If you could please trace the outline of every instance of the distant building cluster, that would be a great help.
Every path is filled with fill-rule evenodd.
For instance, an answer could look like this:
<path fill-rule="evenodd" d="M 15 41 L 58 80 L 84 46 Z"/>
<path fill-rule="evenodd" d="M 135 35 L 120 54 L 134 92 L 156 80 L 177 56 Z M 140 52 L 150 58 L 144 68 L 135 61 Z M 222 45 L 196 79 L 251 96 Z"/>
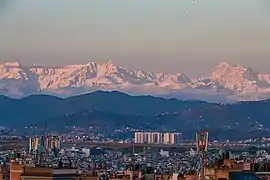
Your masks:
<path fill-rule="evenodd" d="M 33 151 L 37 151 L 41 149 L 42 148 L 44 148 L 48 150 L 53 149 L 61 149 L 61 141 L 59 136 L 51 136 L 45 137 L 43 136 L 39 137 L 35 136 L 37 137 L 30 137 L 29 140 L 29 152 Z"/>
<path fill-rule="evenodd" d="M 182 133 L 169 133 L 151 132 L 135 132 L 134 142 L 140 144 L 178 144 L 182 142 Z"/>

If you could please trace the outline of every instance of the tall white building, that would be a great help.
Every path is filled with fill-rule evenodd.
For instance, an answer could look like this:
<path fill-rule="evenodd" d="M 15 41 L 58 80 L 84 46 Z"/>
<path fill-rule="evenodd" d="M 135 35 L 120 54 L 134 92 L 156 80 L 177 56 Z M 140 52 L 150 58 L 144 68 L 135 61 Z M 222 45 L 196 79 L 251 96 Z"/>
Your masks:
<path fill-rule="evenodd" d="M 137 143 L 141 144 L 146 143 L 148 139 L 148 135 L 146 133 L 142 132 L 135 132 L 135 143 Z"/>
<path fill-rule="evenodd" d="M 172 143 L 175 144 L 180 144 L 182 141 L 182 133 L 172 133 Z"/>
<path fill-rule="evenodd" d="M 51 137 L 50 145 L 50 149 L 55 149 L 53 148 L 60 149 L 61 149 L 61 141 L 59 136 L 55 136 Z"/>
<path fill-rule="evenodd" d="M 37 137 L 30 137 L 29 140 L 29 152 L 33 151 L 37 151 L 39 146 L 39 138 Z"/>
<path fill-rule="evenodd" d="M 177 144 L 181 143 L 182 139 L 182 134 L 180 133 L 166 133 L 152 132 L 135 132 L 134 142 L 140 144 L 148 143 L 149 144 L 162 144 L 160 143 L 169 144 Z"/>
<path fill-rule="evenodd" d="M 134 142 L 137 143 L 141 144 L 145 143 L 152 144 L 157 144 L 162 143 L 162 133 L 154 132 L 135 132 L 135 137 Z"/>
<path fill-rule="evenodd" d="M 171 144 L 171 140 L 172 142 L 171 137 L 170 133 L 164 133 L 164 138 L 163 143 L 166 144 Z"/>
<path fill-rule="evenodd" d="M 182 141 L 182 134 L 180 133 L 164 133 L 164 144 L 180 144 Z"/>

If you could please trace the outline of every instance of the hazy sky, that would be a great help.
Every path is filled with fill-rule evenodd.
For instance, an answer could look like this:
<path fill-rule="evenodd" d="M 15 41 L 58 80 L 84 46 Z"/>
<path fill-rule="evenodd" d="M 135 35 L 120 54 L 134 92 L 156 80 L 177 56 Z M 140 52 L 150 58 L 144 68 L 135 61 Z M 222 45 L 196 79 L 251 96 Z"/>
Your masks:
<path fill-rule="evenodd" d="M 233 63 L 240 63 L 247 66 L 251 66 L 260 71 L 270 72 L 270 0 L 147 0 L 0 0 L 0 59 L 4 60 L 11 59 L 18 59 L 24 64 L 35 64 L 60 65 L 70 63 L 74 64 L 92 61 L 105 62 L 111 59 L 117 64 L 137 69 L 143 68 L 147 70 L 171 72 L 182 71 L 191 76 L 203 75 L 219 61 L 226 60 Z"/>

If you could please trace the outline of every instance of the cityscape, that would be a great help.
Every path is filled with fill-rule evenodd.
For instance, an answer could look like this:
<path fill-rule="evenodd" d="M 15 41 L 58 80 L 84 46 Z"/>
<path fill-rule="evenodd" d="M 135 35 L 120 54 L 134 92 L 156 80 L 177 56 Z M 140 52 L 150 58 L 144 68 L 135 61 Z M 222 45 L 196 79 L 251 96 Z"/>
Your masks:
<path fill-rule="evenodd" d="M 0 177 L 3 179 L 10 179 L 14 180 L 25 179 L 117 179 L 178 179 L 233 179 L 237 178 L 246 179 L 267 179 L 270 174 L 270 168 L 269 164 L 270 154 L 268 154 L 270 139 L 266 139 L 262 142 L 250 141 L 234 143 L 224 142 L 213 142 L 209 141 L 210 134 L 206 131 L 194 132 L 194 141 L 186 142 L 182 138 L 181 133 L 136 132 L 132 142 L 95 143 L 91 142 L 75 143 L 69 143 L 65 141 L 63 136 L 51 135 L 35 135 L 26 139 L 26 146 L 13 148 L 13 150 L 1 150 L 1 166 Z"/>
<path fill-rule="evenodd" d="M 269 0 L 98 0 L 0 0 L 0 180 L 270 180 L 270 22 Z"/>

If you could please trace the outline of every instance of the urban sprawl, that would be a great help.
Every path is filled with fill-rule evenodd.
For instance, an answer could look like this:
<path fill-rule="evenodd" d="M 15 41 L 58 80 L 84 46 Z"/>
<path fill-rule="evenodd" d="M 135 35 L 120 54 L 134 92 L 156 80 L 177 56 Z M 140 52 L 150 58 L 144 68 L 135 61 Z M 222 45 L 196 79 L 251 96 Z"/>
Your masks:
<path fill-rule="evenodd" d="M 29 137 L 27 148 L 17 148 L 10 150 L 1 150 L 1 159 L 0 179 L 20 180 L 37 179 L 61 179 L 65 180 L 104 179 L 121 180 L 119 179 L 131 180 L 135 179 L 156 180 L 197 180 L 201 179 L 208 180 L 239 180 L 243 179 L 262 180 L 270 178 L 270 156 L 264 146 L 247 146 L 241 149 L 234 148 L 234 146 L 216 146 L 215 142 L 210 142 L 208 132 L 195 132 L 193 144 L 185 144 L 182 139 L 181 133 L 136 132 L 134 134 L 134 142 L 125 147 L 120 146 L 121 143 L 115 143 L 110 146 L 102 146 L 105 144 L 92 144 L 81 146 L 75 143 L 68 143 L 64 140 L 66 136 L 46 135 Z"/>

